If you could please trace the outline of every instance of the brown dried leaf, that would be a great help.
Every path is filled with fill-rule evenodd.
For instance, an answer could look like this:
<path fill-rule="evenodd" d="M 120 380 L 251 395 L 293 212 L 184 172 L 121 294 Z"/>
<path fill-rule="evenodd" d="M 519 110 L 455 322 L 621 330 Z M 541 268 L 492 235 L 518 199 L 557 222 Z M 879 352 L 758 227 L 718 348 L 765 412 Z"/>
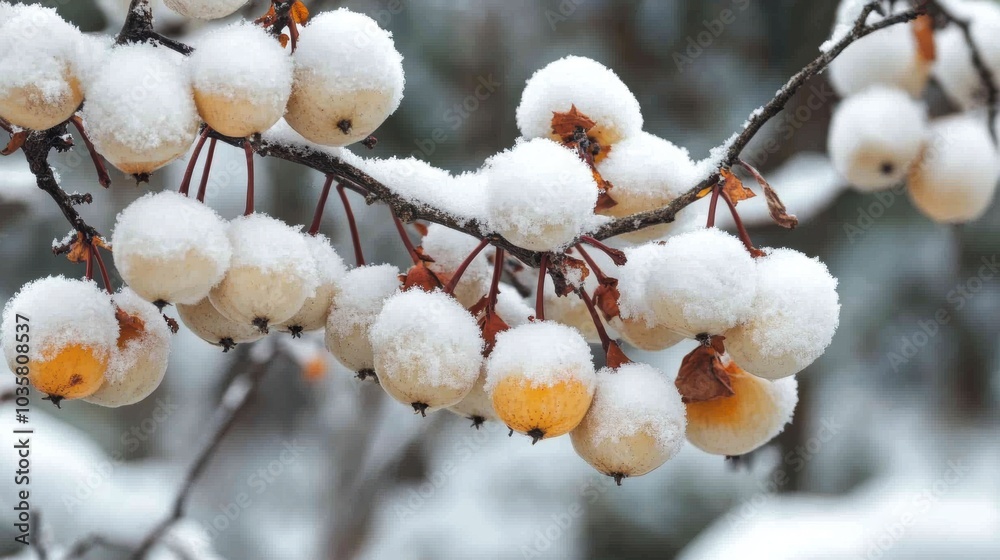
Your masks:
<path fill-rule="evenodd" d="M 725 169 L 720 172 L 723 191 L 728 197 L 735 207 L 741 201 L 756 197 L 750 189 L 746 188 L 740 179 L 728 169 Z"/>
<path fill-rule="evenodd" d="M 599 195 L 595 210 L 599 211 L 608 210 L 618 205 L 618 202 L 611 196 L 611 191 L 614 187 L 610 181 L 605 180 L 597 169 L 592 164 L 592 171 L 594 179 L 599 188 Z"/>
<path fill-rule="evenodd" d="M 118 322 L 120 330 L 119 337 L 117 343 L 118 348 L 122 349 L 131 341 L 140 338 L 145 332 L 145 323 L 138 317 L 131 315 L 120 308 L 116 307 L 115 316 Z"/>
<path fill-rule="evenodd" d="M 479 322 L 484 342 L 485 342 L 483 356 L 489 356 L 495 346 L 497 337 L 500 333 L 510 329 L 509 325 L 503 321 L 497 313 L 489 311 L 484 313 Z"/>
<path fill-rule="evenodd" d="M 762 174 L 753 167 L 745 162 L 741 162 L 744 168 L 752 174 L 760 186 L 763 188 L 771 217 L 774 222 L 781 227 L 788 229 L 794 229 L 799 223 L 798 219 L 793 215 L 788 214 L 785 206 L 776 192 L 765 179 Z"/>
<path fill-rule="evenodd" d="M 421 237 L 426 237 L 429 231 L 427 225 L 419 222 L 414 222 L 412 225 L 417 231 Z"/>
<path fill-rule="evenodd" d="M 721 357 L 724 352 L 724 337 L 718 336 L 712 338 L 708 344 L 700 346 L 686 356 L 683 360 L 675 383 L 685 403 L 708 401 L 735 395 L 730 377 L 723 364 Z"/>
<path fill-rule="evenodd" d="M 565 280 L 566 277 L 574 277 L 579 276 L 580 280 L 579 284 L 582 285 L 589 275 L 590 271 L 585 262 L 565 255 L 555 263 L 550 264 L 551 268 L 556 268 L 561 274 L 554 275 L 553 280 L 556 294 L 562 297 L 574 292 L 578 288 Z"/>
<path fill-rule="evenodd" d="M 596 126 L 596 122 L 580 112 L 573 104 L 569 112 L 554 112 L 552 120 L 552 130 L 555 135 L 561 138 L 573 135 L 578 129 L 582 129 L 586 132 Z"/>
<path fill-rule="evenodd" d="M 310 16 L 309 10 L 306 7 L 301 0 L 297 0 L 292 6 L 289 13 L 292 20 L 298 24 L 305 24 L 308 20 Z"/>
<path fill-rule="evenodd" d="M 177 321 L 169 316 L 163 315 L 163 317 L 169 328 L 172 334 L 177 334 L 179 331 L 179 325 Z"/>
<path fill-rule="evenodd" d="M 282 47 L 283 48 L 287 47 L 288 44 L 290 40 L 289 36 L 286 34 L 282 33 L 278 38 L 280 43 Z"/>
<path fill-rule="evenodd" d="M 28 135 L 28 131 L 22 131 L 14 133 L 11 137 L 10 140 L 4 149 L 0 151 L 0 155 L 7 156 L 12 154 L 21 148 L 26 140 Z"/>
<path fill-rule="evenodd" d="M 432 263 L 436 261 L 433 258 L 426 254 L 421 246 L 417 246 L 415 250 L 420 260 L 426 263 Z"/>
<path fill-rule="evenodd" d="M 596 306 L 603 314 L 608 321 L 620 315 L 619 303 L 620 293 L 617 287 L 619 280 L 612 278 L 606 278 L 596 289 L 594 295 L 594 302 Z"/>
<path fill-rule="evenodd" d="M 624 365 L 633 363 L 622 350 L 616 341 L 611 341 L 606 354 L 606 366 L 613 369 L 617 369 Z"/>
<path fill-rule="evenodd" d="M 934 22 L 932 17 L 928 14 L 922 14 L 915 19 L 912 24 L 912 29 L 917 45 L 918 55 L 924 62 L 934 62 L 937 57 L 936 43 L 934 33 Z"/>
<path fill-rule="evenodd" d="M 414 288 L 418 288 L 428 292 L 443 288 L 443 284 L 440 278 L 423 263 L 419 263 L 411 267 L 402 280 L 403 285 L 402 288 L 404 291 Z"/>
<path fill-rule="evenodd" d="M 86 242 L 82 233 L 77 233 L 77 237 L 70 245 L 69 251 L 67 253 L 67 257 L 70 262 L 79 263 L 86 263 L 90 258 L 91 244 Z M 94 247 L 110 250 L 110 247 L 105 243 L 103 239 L 99 237 L 95 237 L 92 241 Z"/>

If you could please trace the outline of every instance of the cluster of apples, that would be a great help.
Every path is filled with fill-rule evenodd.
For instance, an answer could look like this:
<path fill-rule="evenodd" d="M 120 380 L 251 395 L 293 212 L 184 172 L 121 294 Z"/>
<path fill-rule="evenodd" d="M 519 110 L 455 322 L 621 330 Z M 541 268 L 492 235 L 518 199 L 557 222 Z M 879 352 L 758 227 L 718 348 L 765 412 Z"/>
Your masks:
<path fill-rule="evenodd" d="M 936 30 L 929 16 L 922 16 L 912 23 L 893 26 L 855 42 L 830 64 L 829 75 L 834 88 L 845 98 L 835 110 L 829 132 L 829 153 L 836 168 L 858 191 L 875 192 L 906 183 L 911 200 L 923 214 L 940 223 L 962 223 L 976 220 L 985 214 L 993 202 L 1000 174 L 1000 154 L 993 138 L 985 109 L 985 87 L 976 68 L 963 30 L 955 23 Z M 983 62 L 996 76 L 1000 69 L 1000 47 L 995 38 L 1000 31 L 1000 4 L 977 0 L 958 0 L 948 3 L 953 16 L 969 22 L 971 35 Z M 928 119 L 928 108 L 921 99 L 931 75 L 961 112 L 933 120 Z M 846 0 L 841 5 L 839 25 L 846 25 L 856 17 L 857 2 Z M 883 17 L 872 13 L 870 21 Z"/>
<path fill-rule="evenodd" d="M 229 137 L 242 138 L 268 130 L 284 116 L 291 127 L 314 143 L 341 147 L 366 138 L 400 106 L 404 84 L 402 57 L 396 50 L 390 33 L 379 28 L 372 18 L 343 9 L 320 14 L 300 29 L 293 52 L 257 22 L 242 21 L 210 31 L 196 45 L 191 57 L 151 43 L 112 46 L 109 39 L 84 35 L 49 8 L 0 2 L 3 30 L 0 34 L 0 116 L 19 128 L 45 130 L 65 122 L 84 105 L 79 115 L 97 151 L 122 172 L 144 176 L 184 155 L 194 143 L 201 123 Z M 205 19 L 228 16 L 245 3 L 237 0 L 218 1 L 174 0 L 166 4 L 183 15 Z"/>

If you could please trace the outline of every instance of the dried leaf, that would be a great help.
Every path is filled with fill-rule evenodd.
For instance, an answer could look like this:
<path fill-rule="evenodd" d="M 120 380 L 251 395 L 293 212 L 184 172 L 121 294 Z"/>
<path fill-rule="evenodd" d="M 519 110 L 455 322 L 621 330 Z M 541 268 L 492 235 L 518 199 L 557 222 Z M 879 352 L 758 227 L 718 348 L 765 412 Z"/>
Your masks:
<path fill-rule="evenodd" d="M 503 321 L 496 312 L 488 311 L 482 315 L 479 324 L 482 332 L 482 336 L 485 343 L 483 355 L 488 357 L 495 346 L 497 337 L 500 333 L 510 329 L 509 325 Z"/>
<path fill-rule="evenodd" d="M 722 356 L 724 352 L 723 336 L 711 337 L 708 344 L 700 346 L 686 356 L 683 360 L 675 383 L 685 403 L 710 401 L 735 395 L 730 377 L 722 361 Z"/>
<path fill-rule="evenodd" d="M 130 341 L 140 338 L 145 332 L 145 323 L 138 317 L 131 315 L 120 308 L 116 307 L 115 316 L 118 322 L 120 331 L 117 343 L 119 349 L 123 349 Z"/>
<path fill-rule="evenodd" d="M 90 258 L 91 244 L 86 242 L 82 233 L 77 233 L 77 237 L 70 245 L 67 253 L 67 257 L 70 262 L 79 263 L 86 263 Z M 98 248 L 111 249 L 101 237 L 94 237 L 92 241 L 93 246 Z"/>
<path fill-rule="evenodd" d="M 436 261 L 431 257 L 426 254 L 421 246 L 415 248 L 417 255 L 421 261 L 427 263 L 432 263 Z"/>
<path fill-rule="evenodd" d="M 562 274 L 553 275 L 553 281 L 556 294 L 562 297 L 574 292 L 579 285 L 581 287 L 591 272 L 584 261 L 565 255 L 553 264 L 550 260 L 550 267 L 555 269 Z M 567 278 L 578 279 L 578 284 L 575 285 L 567 281 Z"/>
<path fill-rule="evenodd" d="M 720 172 L 723 191 L 728 197 L 735 207 L 741 201 L 756 197 L 753 191 L 745 187 L 741 180 L 737 177 L 729 170 L 725 169 Z"/>
<path fill-rule="evenodd" d="M 579 128 L 586 132 L 595 127 L 597 123 L 579 111 L 573 104 L 569 112 L 553 112 L 552 125 L 552 130 L 555 135 L 561 138 L 574 135 Z"/>
<path fill-rule="evenodd" d="M 0 151 L 0 155 L 7 156 L 12 154 L 21 148 L 26 140 L 28 135 L 28 131 L 20 131 L 11 135 L 10 141 L 2 151 Z"/>
<path fill-rule="evenodd" d="M 603 314 L 605 319 L 609 320 L 620 316 L 619 301 L 620 297 L 620 293 L 617 287 L 619 280 L 612 278 L 606 278 L 596 289 L 594 295 L 594 302 L 596 306 Z"/>
<path fill-rule="evenodd" d="M 912 29 L 917 46 L 918 55 L 924 62 L 934 62 L 937 57 L 933 18 L 928 14 L 922 14 L 915 19 L 912 24 Z"/>
<path fill-rule="evenodd" d="M 416 222 L 411 225 L 417 230 L 417 231 L 421 237 L 426 237 L 428 234 L 428 226 L 422 223 Z"/>
<path fill-rule="evenodd" d="M 286 34 L 282 33 L 279 37 L 279 41 L 282 47 L 283 48 L 287 47 L 288 44 L 290 40 L 289 36 Z"/>
<path fill-rule="evenodd" d="M 277 22 L 277 16 L 274 4 L 272 4 L 264 15 L 254 20 L 254 23 L 266 27 L 274 26 Z"/>
<path fill-rule="evenodd" d="M 606 354 L 606 366 L 613 369 L 617 369 L 624 365 L 633 363 L 622 350 L 616 341 L 611 341 Z"/>
<path fill-rule="evenodd" d="M 778 226 L 788 229 L 794 229 L 799 223 L 798 219 L 793 215 L 788 214 L 785 206 L 776 192 L 765 179 L 762 174 L 753 167 L 745 162 L 741 161 L 741 165 L 752 174 L 764 191 L 771 218 Z"/>
<path fill-rule="evenodd" d="M 172 334 L 177 334 L 179 331 L 179 326 L 178 322 L 174 319 L 165 315 L 162 315 L 169 328 Z"/>
<path fill-rule="evenodd" d="M 297 0 L 292 6 L 289 12 L 292 20 L 296 23 L 301 24 L 305 24 L 308 20 L 310 16 L 309 10 L 307 8 L 301 0 Z"/>
<path fill-rule="evenodd" d="M 422 262 L 411 267 L 402 280 L 403 285 L 402 289 L 405 291 L 416 287 L 428 292 L 443 288 L 444 285 L 439 277 L 427 267 L 425 263 Z"/>
<path fill-rule="evenodd" d="M 709 186 L 711 187 L 707 187 L 702 190 L 697 194 L 697 198 L 701 199 L 712 193 L 715 187 L 713 186 Z"/>
<path fill-rule="evenodd" d="M 612 183 L 604 179 L 596 167 L 592 166 L 592 171 L 595 181 L 599 188 L 599 194 L 597 203 L 595 207 L 596 211 L 608 210 L 618 205 L 618 202 L 611 196 L 611 191 L 614 187 Z"/>

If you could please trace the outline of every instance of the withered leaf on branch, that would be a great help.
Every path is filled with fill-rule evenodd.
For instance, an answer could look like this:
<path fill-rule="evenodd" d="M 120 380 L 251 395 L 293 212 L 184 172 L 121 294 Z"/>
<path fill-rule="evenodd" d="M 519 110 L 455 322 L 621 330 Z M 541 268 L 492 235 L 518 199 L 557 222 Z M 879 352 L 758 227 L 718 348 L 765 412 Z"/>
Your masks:
<path fill-rule="evenodd" d="M 618 283 L 617 279 L 608 277 L 604 279 L 596 289 L 594 295 L 594 303 L 608 321 L 620 315 L 619 303 L 620 293 L 617 287 Z"/>
<path fill-rule="evenodd" d="M 759 185 L 763 188 L 768 206 L 770 216 L 775 223 L 781 227 L 788 229 L 793 229 L 797 226 L 799 222 L 796 216 L 788 214 L 786 208 L 777 193 L 759 171 L 747 163 L 741 161 L 741 165 L 754 176 Z"/>
<path fill-rule="evenodd" d="M 737 176 L 727 169 L 723 169 L 720 173 L 722 180 L 722 185 L 723 191 L 728 197 L 735 207 L 741 201 L 756 197 L 753 191 L 747 188 Z"/>
<path fill-rule="evenodd" d="M 308 20 L 310 16 L 309 10 L 301 0 L 297 0 L 292 6 L 289 13 L 292 20 L 298 24 L 305 24 Z"/>
<path fill-rule="evenodd" d="M 578 286 L 569 283 L 566 279 L 578 280 L 577 284 L 582 286 L 584 282 L 588 277 L 591 272 L 584 261 L 565 255 L 556 262 L 549 265 L 562 273 L 554 276 L 553 281 L 555 290 L 557 295 L 562 297 L 574 292 Z M 546 273 L 544 270 L 538 273 Z"/>
<path fill-rule="evenodd" d="M 129 341 L 134 340 L 141 337 L 145 331 L 145 326 L 144 321 L 138 317 L 131 315 L 117 306 L 115 309 L 115 317 L 118 322 L 120 331 L 118 342 L 119 348 L 123 348 Z"/>
<path fill-rule="evenodd" d="M 683 360 L 675 383 L 685 403 L 694 402 L 703 402 L 733 396 L 735 393 L 732 387 L 731 380 L 722 362 L 721 356 L 725 351 L 723 342 L 724 337 L 718 336 L 712 338 L 709 344 L 700 346 L 686 356 Z"/>
<path fill-rule="evenodd" d="M 495 311 L 489 310 L 481 317 L 479 322 L 484 342 L 484 356 L 489 356 L 495 346 L 497 337 L 500 333 L 510 329 L 509 325 L 503 321 Z"/>
<path fill-rule="evenodd" d="M 569 112 L 554 112 L 552 120 L 552 131 L 558 137 L 563 138 L 574 135 L 579 128 L 586 132 L 596 126 L 596 122 L 585 115 L 578 110 L 573 104 Z"/>
<path fill-rule="evenodd" d="M 611 195 L 611 191 L 614 187 L 612 183 L 604 179 L 596 167 L 591 166 L 594 179 L 599 188 L 599 196 L 595 208 L 598 211 L 611 209 L 619 204 Z"/>
<path fill-rule="evenodd" d="M 915 19 L 912 23 L 912 29 L 917 46 L 918 54 L 923 61 L 928 62 L 934 62 L 937 57 L 937 52 L 934 31 L 934 22 L 932 17 L 928 14 L 922 14 Z"/>
<path fill-rule="evenodd" d="M 611 341 L 606 354 L 606 366 L 613 369 L 617 369 L 624 365 L 633 363 L 622 350 L 620 346 L 615 341 Z"/>
<path fill-rule="evenodd" d="M 90 258 L 91 244 L 86 242 L 82 233 L 77 233 L 77 237 L 70 245 L 67 257 L 70 262 L 79 263 L 86 263 Z M 110 246 L 106 244 L 102 238 L 98 237 L 94 237 L 92 241 L 93 246 L 97 248 L 102 248 L 110 250 Z"/>
<path fill-rule="evenodd" d="M 7 156 L 13 154 L 22 147 L 28 136 L 28 131 L 21 131 L 15 133 L 11 136 L 10 140 L 4 149 L 0 151 L 0 155 Z"/>
<path fill-rule="evenodd" d="M 418 222 L 414 222 L 412 225 L 417 231 L 421 237 L 426 237 L 428 234 L 428 225 Z"/>
<path fill-rule="evenodd" d="M 179 331 L 179 326 L 178 322 L 174 319 L 166 315 L 162 315 L 170 330 L 172 334 L 177 334 Z"/>
<path fill-rule="evenodd" d="M 403 291 L 416 287 L 428 292 L 443 288 L 444 284 L 441 278 L 426 266 L 426 262 L 422 262 L 413 265 L 401 279 L 403 286 Z"/>

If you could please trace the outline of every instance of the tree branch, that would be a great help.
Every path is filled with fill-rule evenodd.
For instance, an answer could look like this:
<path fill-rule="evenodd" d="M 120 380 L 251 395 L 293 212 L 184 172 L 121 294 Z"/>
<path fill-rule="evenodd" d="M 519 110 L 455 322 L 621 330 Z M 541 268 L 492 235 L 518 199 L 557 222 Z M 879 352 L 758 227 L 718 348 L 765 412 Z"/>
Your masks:
<path fill-rule="evenodd" d="M 51 196 L 73 228 L 84 235 L 87 240 L 100 236 L 99 232 L 84 221 L 75 206 L 81 199 L 68 194 L 60 187 L 53 171 L 48 161 L 49 154 L 52 149 L 62 150 L 67 148 L 65 137 L 66 132 L 65 124 L 48 131 L 34 132 L 29 134 L 22 148 L 31 172 L 35 176 L 37 186 Z"/>
<path fill-rule="evenodd" d="M 190 54 L 195 49 L 183 43 L 163 36 L 153 30 L 153 19 L 152 10 L 148 0 L 132 0 L 125 22 L 116 39 L 116 44 L 121 45 L 129 43 L 138 43 L 152 41 L 185 55 Z"/>

